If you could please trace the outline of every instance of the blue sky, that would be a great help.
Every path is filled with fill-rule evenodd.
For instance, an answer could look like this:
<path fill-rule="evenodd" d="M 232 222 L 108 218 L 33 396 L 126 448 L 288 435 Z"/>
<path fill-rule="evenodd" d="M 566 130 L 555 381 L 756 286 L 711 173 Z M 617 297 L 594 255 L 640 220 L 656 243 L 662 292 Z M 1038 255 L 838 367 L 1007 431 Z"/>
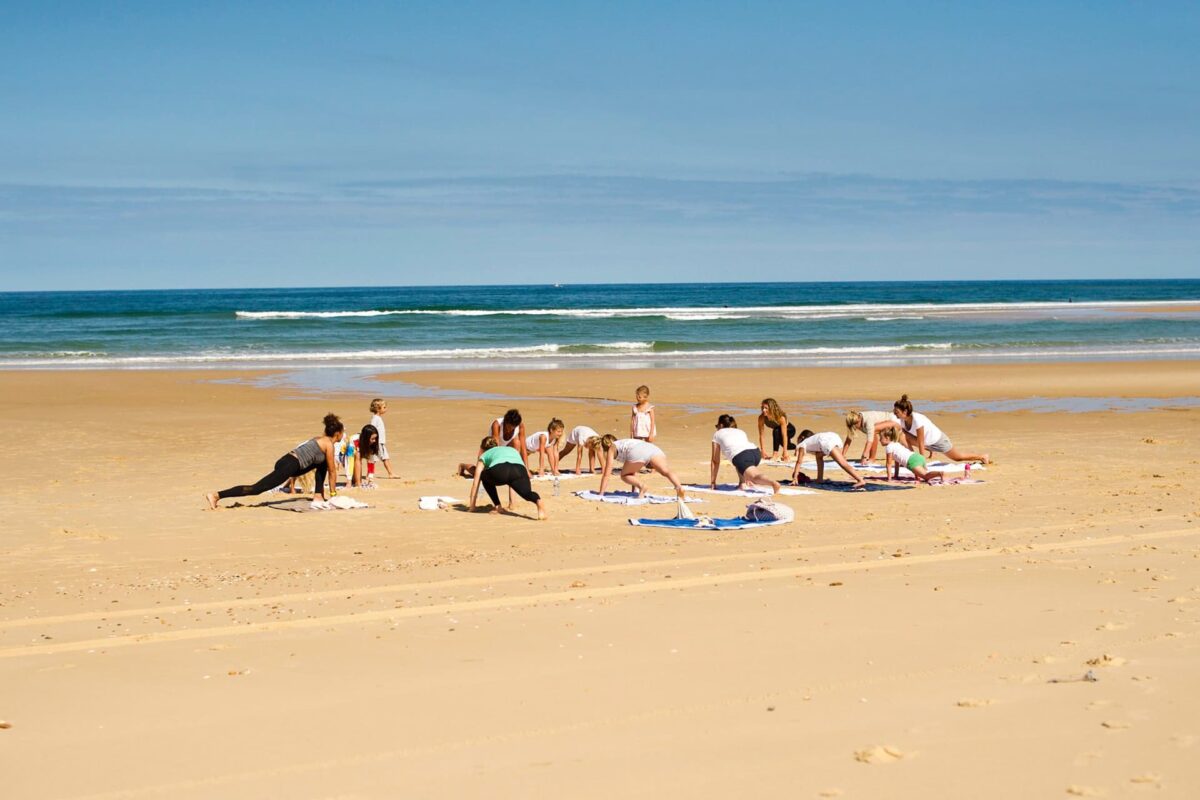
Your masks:
<path fill-rule="evenodd" d="M 1195 2 L 872 3 L 79 3 L 0 5 L 0 289 L 618 281 L 1078 277 L 1197 277 L 1200 272 L 1200 8 Z"/>

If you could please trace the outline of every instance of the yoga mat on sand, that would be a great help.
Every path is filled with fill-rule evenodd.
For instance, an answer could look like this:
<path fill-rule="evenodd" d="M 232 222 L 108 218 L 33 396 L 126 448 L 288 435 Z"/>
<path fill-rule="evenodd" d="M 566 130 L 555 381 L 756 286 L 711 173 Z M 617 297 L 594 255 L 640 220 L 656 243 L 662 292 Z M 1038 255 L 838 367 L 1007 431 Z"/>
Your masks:
<path fill-rule="evenodd" d="M 961 477 L 956 477 L 941 481 L 936 481 L 927 485 L 934 486 L 981 485 L 986 481 L 975 479 L 968 479 Z M 893 478 L 892 484 L 917 485 L 921 483 L 913 475 L 906 476 L 902 473 L 901 477 L 898 479 Z M 882 482 L 886 480 L 883 477 L 868 476 L 867 480 Z"/>
<path fill-rule="evenodd" d="M 633 491 L 609 491 L 602 496 L 591 490 L 573 492 L 577 496 L 584 500 L 605 502 L 613 504 L 624 505 L 669 504 L 677 502 L 677 498 L 673 496 L 646 494 L 639 498 Z M 703 499 L 688 497 L 685 502 L 692 503 L 703 502 Z"/>
<path fill-rule="evenodd" d="M 879 481 L 867 483 L 863 489 L 853 489 L 854 484 L 849 481 L 834 481 L 826 480 L 819 482 L 815 480 L 802 485 L 804 489 L 819 491 L 848 492 L 870 492 L 900 490 L 907 490 L 914 487 L 910 484 L 902 485 L 896 482 L 890 483 Z"/>
<path fill-rule="evenodd" d="M 718 484 L 716 489 L 710 488 L 706 485 L 685 484 L 684 488 L 690 492 L 700 492 L 739 497 L 769 497 L 774 495 L 768 487 L 746 490 L 739 489 L 737 484 Z M 781 495 L 796 496 L 800 495 L 813 494 L 812 490 L 792 487 L 782 487 L 779 493 Z"/>
<path fill-rule="evenodd" d="M 702 518 L 693 520 L 681 519 L 629 519 L 629 524 L 634 526 L 668 528 L 676 529 L 708 531 L 715 530 L 737 530 L 784 524 L 788 522 L 784 520 L 760 521 L 753 521 L 740 517 L 735 518 Z"/>

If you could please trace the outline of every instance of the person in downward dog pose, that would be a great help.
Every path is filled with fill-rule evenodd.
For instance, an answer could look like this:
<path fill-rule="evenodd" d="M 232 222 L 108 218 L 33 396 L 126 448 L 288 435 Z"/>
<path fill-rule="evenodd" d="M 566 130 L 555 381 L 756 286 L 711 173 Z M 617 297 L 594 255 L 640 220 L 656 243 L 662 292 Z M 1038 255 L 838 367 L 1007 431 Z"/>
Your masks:
<path fill-rule="evenodd" d="M 824 457 L 831 457 L 854 481 L 853 489 L 861 489 L 866 487 L 865 480 L 854 469 L 845 458 L 842 451 L 842 438 L 835 432 L 824 432 L 816 435 L 810 430 L 803 430 L 800 435 L 800 441 L 797 446 L 797 458 L 793 473 L 793 482 L 808 483 L 810 479 L 800 471 L 806 453 L 814 454 L 818 481 L 824 481 Z"/>
<path fill-rule="evenodd" d="M 637 439 L 617 439 L 609 433 L 593 443 L 602 461 L 601 481 L 598 494 L 604 496 L 611 473 L 613 460 L 622 461 L 621 480 L 633 487 L 638 497 L 643 496 L 647 487 L 636 477 L 644 465 L 660 474 L 672 483 L 679 498 L 683 498 L 685 494 L 681 483 L 668 466 L 665 454 L 657 445 Z"/>
<path fill-rule="evenodd" d="M 930 484 L 935 480 L 944 481 L 944 476 L 942 472 L 927 469 L 925 457 L 906 448 L 895 439 L 900 435 L 895 428 L 886 428 L 879 434 L 885 445 L 885 458 L 886 480 L 900 479 L 899 471 L 901 467 L 905 467 L 914 474 L 916 478 Z"/>
<path fill-rule="evenodd" d="M 509 487 L 509 511 L 513 508 L 512 494 L 513 490 L 524 499 L 535 504 L 537 508 L 537 518 L 544 521 L 547 517 L 544 501 L 531 487 L 530 476 L 520 452 L 512 447 L 499 445 L 494 437 L 488 436 L 483 439 L 480 446 L 480 454 L 474 473 L 468 509 L 475 512 L 479 487 L 481 482 L 493 505 L 490 513 L 503 513 L 497 489 L 500 485 Z"/>
<path fill-rule="evenodd" d="M 316 471 L 314 499 L 326 500 L 336 494 L 337 476 L 336 445 L 344 435 L 344 426 L 336 415 L 329 413 L 324 418 L 324 435 L 311 438 L 276 460 L 273 470 L 254 484 L 236 486 L 223 490 L 206 494 L 205 498 L 209 508 L 216 510 L 221 499 L 258 495 L 311 471 Z M 329 483 L 329 495 L 325 491 L 326 477 Z"/>
<path fill-rule="evenodd" d="M 984 464 L 990 464 L 990 456 L 986 453 L 966 453 L 954 447 L 949 437 L 945 434 L 923 414 L 914 411 L 912 404 L 905 393 L 894 405 L 894 409 L 907 443 L 916 453 L 931 457 L 935 451 L 956 462 L 971 461 L 978 461 Z"/>
<path fill-rule="evenodd" d="M 649 402 L 650 391 L 648 386 L 642 385 L 635 390 L 635 403 L 632 408 L 630 427 L 630 437 L 646 441 L 653 442 L 657 435 L 656 422 L 654 408 Z"/>
<path fill-rule="evenodd" d="M 845 420 L 847 431 L 842 447 L 844 453 L 849 452 L 849 447 L 853 437 L 857 433 L 865 433 L 866 437 L 860 461 L 866 463 L 875 460 L 879 433 L 886 428 L 894 428 L 899 430 L 899 420 L 894 414 L 878 411 L 861 411 L 853 410 L 846 413 Z"/>
<path fill-rule="evenodd" d="M 739 489 L 748 489 L 754 484 L 770 487 L 776 494 L 781 489 L 780 484 L 761 473 L 758 468 L 761 458 L 761 451 L 750 443 L 746 433 L 738 429 L 734 417 L 728 414 L 721 414 L 717 420 L 715 433 L 712 439 L 712 460 L 710 480 L 710 488 L 715 489 L 717 485 L 717 477 L 722 457 L 730 460 L 738 474 Z"/>
<path fill-rule="evenodd" d="M 588 472 L 595 472 L 595 449 L 587 446 L 588 442 L 594 439 L 599 441 L 600 437 L 595 430 L 587 426 L 580 425 L 573 428 L 566 438 L 564 447 L 558 454 L 558 463 L 573 450 L 577 450 L 575 470 L 575 474 L 580 474 L 583 452 L 588 451 Z"/>
<path fill-rule="evenodd" d="M 777 460 L 788 461 L 796 430 L 794 424 L 790 423 L 787 416 L 781 409 L 776 400 L 772 398 L 765 398 L 761 404 L 761 412 L 758 418 L 758 435 L 760 452 L 765 453 L 764 438 L 765 430 L 769 428 L 772 432 L 772 459 Z"/>
<path fill-rule="evenodd" d="M 558 443 L 564 432 L 564 421 L 554 417 L 548 424 L 546 431 L 538 431 L 528 437 L 525 442 L 527 457 L 527 467 L 535 452 L 538 456 L 538 473 L 545 476 L 547 465 L 553 475 L 559 475 L 558 456 Z"/>

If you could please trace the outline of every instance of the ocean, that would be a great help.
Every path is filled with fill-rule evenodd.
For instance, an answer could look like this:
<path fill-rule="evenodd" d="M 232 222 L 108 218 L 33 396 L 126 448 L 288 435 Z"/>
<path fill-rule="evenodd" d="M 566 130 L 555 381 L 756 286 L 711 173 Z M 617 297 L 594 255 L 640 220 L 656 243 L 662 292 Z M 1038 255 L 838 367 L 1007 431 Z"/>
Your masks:
<path fill-rule="evenodd" d="M 1200 280 L 656 284 L 435 287 L 0 293 L 0 368 L 170 368 L 367 367 L 393 370 L 591 367 L 620 368 L 889 365 L 1045 360 L 1200 358 Z"/>

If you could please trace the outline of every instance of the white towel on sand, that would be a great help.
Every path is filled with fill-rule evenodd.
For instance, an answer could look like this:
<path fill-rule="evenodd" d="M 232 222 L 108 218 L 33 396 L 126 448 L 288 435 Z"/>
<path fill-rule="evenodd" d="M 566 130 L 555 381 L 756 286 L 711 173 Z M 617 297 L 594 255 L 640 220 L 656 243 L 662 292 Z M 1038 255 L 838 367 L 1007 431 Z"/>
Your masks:
<path fill-rule="evenodd" d="M 582 499 L 621 505 L 667 504 L 677 502 L 677 498 L 673 496 L 646 494 L 639 498 L 631 491 L 611 491 L 602 496 L 591 490 L 574 492 L 574 494 Z M 686 497 L 686 502 L 690 503 L 703 502 L 701 498 Z"/>
<path fill-rule="evenodd" d="M 689 491 L 720 494 L 728 496 L 745 497 L 768 497 L 774 495 L 768 487 L 752 488 L 747 490 L 739 489 L 737 484 L 718 484 L 716 490 L 703 485 L 687 484 L 684 488 Z M 779 494 L 794 496 L 798 495 L 815 494 L 812 490 L 789 487 L 781 487 Z"/>

